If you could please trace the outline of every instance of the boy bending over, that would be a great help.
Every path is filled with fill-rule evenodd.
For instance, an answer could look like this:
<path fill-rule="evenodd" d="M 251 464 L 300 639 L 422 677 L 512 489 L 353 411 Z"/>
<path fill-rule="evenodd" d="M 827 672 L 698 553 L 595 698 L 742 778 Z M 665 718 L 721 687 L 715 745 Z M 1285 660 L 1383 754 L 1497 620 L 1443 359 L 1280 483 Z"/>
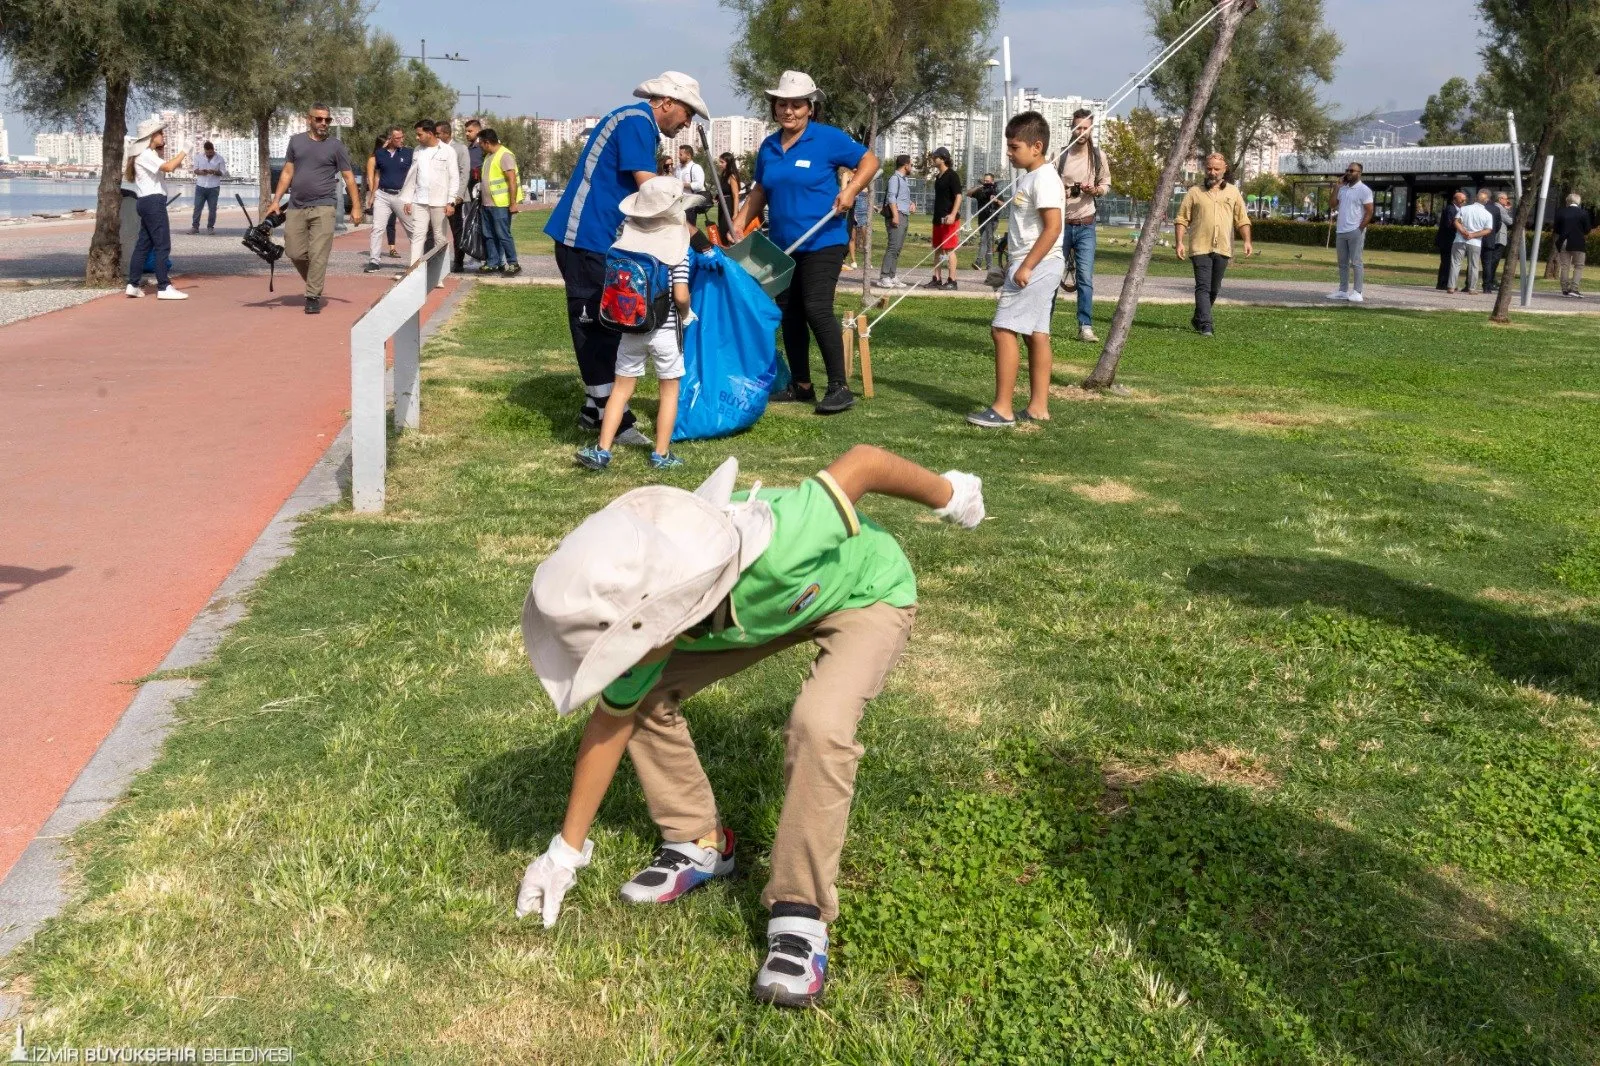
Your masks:
<path fill-rule="evenodd" d="M 1012 166 L 1024 171 L 1015 184 L 1010 208 L 1007 239 L 1012 268 L 1003 287 L 992 326 L 996 365 L 995 402 L 985 410 L 967 415 L 967 422 L 982 428 L 1011 428 L 1018 422 L 1049 421 L 1048 402 L 1052 360 L 1050 333 L 1054 300 L 1066 264 L 1060 242 L 1066 190 L 1054 167 L 1046 165 L 1050 126 L 1041 114 L 1030 111 L 1015 115 L 1005 127 L 1007 154 Z M 1014 413 L 1013 397 L 1019 365 L 1021 336 L 1028 340 L 1030 397 L 1026 408 Z"/>
<path fill-rule="evenodd" d="M 540 912 L 548 928 L 593 851 L 587 832 L 626 749 L 664 841 L 649 865 L 621 887 L 622 898 L 635 903 L 666 903 L 734 868 L 734 833 L 724 826 L 680 708 L 681 700 L 787 647 L 810 640 L 820 649 L 795 703 L 785 732 L 784 799 L 762 902 L 770 910 L 767 953 L 753 981 L 755 998 L 785 1006 L 810 1006 L 824 992 L 829 924 L 838 915 L 836 880 L 861 749 L 855 731 L 865 705 L 878 694 L 906 644 L 915 612 L 916 578 L 895 537 L 856 512 L 854 503 L 869 491 L 923 503 L 945 520 L 972 530 L 985 515 L 979 478 L 957 471 L 940 476 L 891 453 L 860 444 L 798 488 L 732 493 L 738 464 L 731 459 L 694 493 L 662 485 L 631 490 L 583 522 L 536 571 L 521 617 L 525 645 L 538 677 L 563 716 L 599 695 L 581 740 L 565 820 L 544 854 L 527 867 L 518 898 L 517 916 Z"/>

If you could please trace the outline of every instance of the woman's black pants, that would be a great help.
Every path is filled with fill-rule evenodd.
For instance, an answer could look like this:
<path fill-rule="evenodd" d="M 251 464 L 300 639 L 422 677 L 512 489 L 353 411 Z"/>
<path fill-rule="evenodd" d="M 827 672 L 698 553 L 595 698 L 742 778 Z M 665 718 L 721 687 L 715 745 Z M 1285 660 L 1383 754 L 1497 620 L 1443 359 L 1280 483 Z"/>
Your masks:
<path fill-rule="evenodd" d="M 811 383 L 809 353 L 811 336 L 815 337 L 823 358 L 829 387 L 846 384 L 842 329 L 834 310 L 835 294 L 847 246 L 842 244 L 793 254 L 795 265 L 789 288 L 778 300 L 782 313 L 782 336 L 793 382 L 800 387 Z"/>

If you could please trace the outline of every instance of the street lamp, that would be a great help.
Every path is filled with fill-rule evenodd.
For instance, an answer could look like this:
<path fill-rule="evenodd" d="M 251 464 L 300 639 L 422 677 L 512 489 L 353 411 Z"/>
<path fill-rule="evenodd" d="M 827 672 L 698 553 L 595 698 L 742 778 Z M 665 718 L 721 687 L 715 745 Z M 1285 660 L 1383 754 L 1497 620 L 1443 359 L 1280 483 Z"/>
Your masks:
<path fill-rule="evenodd" d="M 458 51 L 454 53 L 448 53 L 431 57 L 435 60 L 459 62 L 470 62 Z M 402 58 L 409 59 L 418 59 L 425 65 L 430 59 L 426 50 L 426 39 L 421 39 L 420 55 L 403 55 Z"/>

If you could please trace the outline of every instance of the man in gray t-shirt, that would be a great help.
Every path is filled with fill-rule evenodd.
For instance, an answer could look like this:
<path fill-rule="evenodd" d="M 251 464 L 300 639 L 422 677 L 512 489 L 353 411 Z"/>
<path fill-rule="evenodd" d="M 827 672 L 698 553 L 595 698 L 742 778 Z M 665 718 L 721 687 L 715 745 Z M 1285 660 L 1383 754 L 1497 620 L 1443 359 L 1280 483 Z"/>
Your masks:
<path fill-rule="evenodd" d="M 344 144 L 330 135 L 330 113 L 327 107 L 317 104 L 309 113 L 309 132 L 294 135 L 290 139 L 278 185 L 263 218 L 276 214 L 285 192 L 290 195 L 285 224 L 285 252 L 305 281 L 305 314 L 320 314 L 324 278 L 331 247 L 335 217 L 337 180 L 342 177 L 347 185 L 353 226 L 362 223 L 361 201 L 357 194 L 351 163 Z"/>

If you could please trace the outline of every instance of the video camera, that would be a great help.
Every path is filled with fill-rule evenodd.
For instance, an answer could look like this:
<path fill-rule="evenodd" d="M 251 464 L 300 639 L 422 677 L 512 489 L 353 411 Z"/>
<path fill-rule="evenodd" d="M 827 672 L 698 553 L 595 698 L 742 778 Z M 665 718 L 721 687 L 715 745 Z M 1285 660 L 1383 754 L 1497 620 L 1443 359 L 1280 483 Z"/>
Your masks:
<path fill-rule="evenodd" d="M 274 291 L 276 261 L 285 254 L 284 246 L 272 241 L 271 232 L 285 220 L 282 212 L 269 213 L 258 223 L 252 221 L 241 197 L 236 193 L 235 199 L 244 213 L 248 227 L 242 242 L 247 249 L 269 264 L 269 293 Z"/>

